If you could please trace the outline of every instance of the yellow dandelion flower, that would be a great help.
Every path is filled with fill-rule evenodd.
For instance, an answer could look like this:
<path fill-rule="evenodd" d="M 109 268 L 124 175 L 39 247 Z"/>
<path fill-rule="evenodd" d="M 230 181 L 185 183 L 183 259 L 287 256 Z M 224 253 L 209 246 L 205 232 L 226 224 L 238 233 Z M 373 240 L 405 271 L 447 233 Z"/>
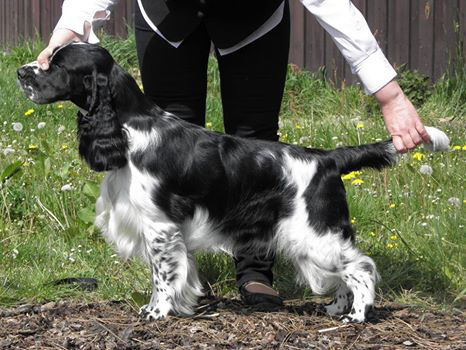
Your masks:
<path fill-rule="evenodd" d="M 352 181 L 352 184 L 357 186 L 362 184 L 365 182 L 361 179 L 356 179 Z"/>
<path fill-rule="evenodd" d="M 363 122 L 359 122 L 356 124 L 356 128 L 359 129 L 363 129 L 365 126 Z"/>
<path fill-rule="evenodd" d="M 296 129 L 302 129 L 302 127 L 298 122 L 295 126 Z"/>
<path fill-rule="evenodd" d="M 26 116 L 28 116 L 34 113 L 34 109 L 30 108 L 32 109 L 28 109 L 24 114 Z"/>
<path fill-rule="evenodd" d="M 387 246 L 387 248 L 391 249 L 395 247 L 395 245 L 391 243 L 388 243 Z"/>
<path fill-rule="evenodd" d="M 212 128 L 212 123 L 211 122 L 207 122 L 206 125 L 207 128 Z"/>
<path fill-rule="evenodd" d="M 351 174 L 347 174 L 343 176 L 341 176 L 342 181 L 343 180 L 350 180 L 356 177 L 354 175 L 350 173 Z"/>
<path fill-rule="evenodd" d="M 463 151 L 466 151 L 466 146 L 465 144 L 462 148 Z"/>
<path fill-rule="evenodd" d="M 342 180 L 349 180 L 353 179 L 362 174 L 362 172 L 360 171 L 353 171 L 348 174 L 341 176 Z"/>
<path fill-rule="evenodd" d="M 61 149 L 61 150 L 65 150 L 68 149 L 68 145 L 66 144 L 62 144 Z"/>
<path fill-rule="evenodd" d="M 452 149 L 456 151 L 457 151 L 461 150 L 461 146 L 457 145 L 455 145 L 455 147 L 454 145 Z"/>
<path fill-rule="evenodd" d="M 62 109 L 64 107 L 63 104 L 59 104 L 58 103 L 57 108 Z"/>
<path fill-rule="evenodd" d="M 377 236 L 376 235 L 372 230 L 370 233 L 369 231 L 369 235 L 373 237 Z"/>
<path fill-rule="evenodd" d="M 393 234 L 395 235 L 391 235 L 390 238 L 390 239 L 394 241 L 398 239 L 397 235 Z"/>
<path fill-rule="evenodd" d="M 28 147 L 29 150 L 34 150 L 38 149 L 38 146 L 35 144 L 30 144 Z"/>
<path fill-rule="evenodd" d="M 425 155 L 421 153 L 417 152 L 413 154 L 412 157 L 414 159 L 420 161 L 425 158 Z"/>
<path fill-rule="evenodd" d="M 354 224 L 352 225 L 356 224 L 356 219 L 354 216 L 351 220 L 351 224 Z"/>
<path fill-rule="evenodd" d="M 397 205 L 393 203 L 389 205 L 389 208 L 395 208 L 396 206 Z"/>

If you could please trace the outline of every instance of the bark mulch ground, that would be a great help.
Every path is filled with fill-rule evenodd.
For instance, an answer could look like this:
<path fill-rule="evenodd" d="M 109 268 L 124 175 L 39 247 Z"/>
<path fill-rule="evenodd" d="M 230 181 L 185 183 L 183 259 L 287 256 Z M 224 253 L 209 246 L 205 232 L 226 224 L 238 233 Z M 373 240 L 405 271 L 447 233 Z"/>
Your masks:
<path fill-rule="evenodd" d="M 319 305 L 313 302 L 289 301 L 284 307 L 273 309 L 257 307 L 246 307 L 237 300 L 212 299 L 204 300 L 197 314 L 188 318 L 171 316 L 162 321 L 148 322 L 139 319 L 135 308 L 124 302 L 107 302 L 86 304 L 73 301 L 52 302 L 40 305 L 25 305 L 11 309 L 0 309 L 0 349 L 214 349 L 466 349 L 465 313 L 460 311 L 445 313 L 434 311 L 425 311 L 396 304 L 384 304 L 376 309 L 369 322 L 362 324 L 344 324 L 323 314 Z"/>

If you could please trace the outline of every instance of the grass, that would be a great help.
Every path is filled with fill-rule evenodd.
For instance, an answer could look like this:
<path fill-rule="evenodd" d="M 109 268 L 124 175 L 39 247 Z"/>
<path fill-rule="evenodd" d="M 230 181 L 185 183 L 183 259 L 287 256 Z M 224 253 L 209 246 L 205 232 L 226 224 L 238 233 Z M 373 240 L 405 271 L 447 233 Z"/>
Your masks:
<path fill-rule="evenodd" d="M 15 70 L 19 65 L 34 60 L 43 45 L 38 41 L 30 41 L 4 53 L 0 67 L 0 306 L 70 297 L 85 299 L 137 299 L 150 291 L 148 271 L 142 263 L 135 261 L 123 262 L 115 255 L 92 225 L 94 205 L 102 175 L 90 171 L 77 155 L 75 121 L 76 107 L 67 102 L 38 107 L 23 97 L 16 85 Z M 399 166 L 380 172 L 366 170 L 345 181 L 351 213 L 356 230 L 358 246 L 375 260 L 382 276 L 378 291 L 379 297 L 402 302 L 444 307 L 464 305 L 466 291 L 465 270 L 466 255 L 464 175 L 466 171 L 465 154 L 466 76 L 465 65 L 456 70 L 432 87 L 428 98 L 419 110 L 426 124 L 439 127 L 450 135 L 452 147 L 450 151 L 442 154 L 429 154 L 421 150 L 406 156 Z M 373 142 L 387 137 L 382 118 L 373 98 L 364 95 L 358 87 L 348 87 L 339 92 L 320 76 L 300 71 L 290 66 L 280 119 L 280 136 L 282 141 L 309 147 L 332 148 L 336 146 Z M 211 291 L 219 295 L 236 294 L 233 264 L 230 258 L 220 254 L 198 254 L 198 265 Z M 209 69 L 208 128 L 223 131 L 218 75 L 215 60 L 211 59 Z M 286 262 L 279 258 L 275 268 L 276 283 L 282 294 L 289 297 L 310 297 L 310 290 L 295 285 L 293 275 Z M 122 42 L 105 37 L 103 43 L 124 67 L 137 75 L 134 37 Z M 68 277 L 96 277 L 100 287 L 91 293 L 52 284 L 56 280 Z M 432 167 L 432 175 L 424 175 L 419 172 L 421 164 Z"/>

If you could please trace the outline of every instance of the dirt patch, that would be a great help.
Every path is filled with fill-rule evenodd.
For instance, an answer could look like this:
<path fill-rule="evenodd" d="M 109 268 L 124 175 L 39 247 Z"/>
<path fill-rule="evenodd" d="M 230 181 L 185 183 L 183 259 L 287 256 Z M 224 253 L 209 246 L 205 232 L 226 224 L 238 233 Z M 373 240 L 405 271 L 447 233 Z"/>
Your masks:
<path fill-rule="evenodd" d="M 257 307 L 245 307 L 240 301 L 221 299 L 204 300 L 195 317 L 185 318 L 171 316 L 162 321 L 148 322 L 139 319 L 135 308 L 124 302 L 91 303 L 87 304 L 71 301 L 38 305 L 25 305 L 17 308 L 0 310 L 0 349 L 189 349 L 271 349 L 275 348 L 292 349 L 400 349 L 404 348 L 445 349 L 466 349 L 465 314 L 460 312 L 453 313 L 427 312 L 399 305 L 387 304 L 377 308 L 370 321 L 364 324 L 354 324 L 346 325 L 323 314 L 318 304 L 312 302 L 290 301 L 282 308 L 268 309 Z"/>

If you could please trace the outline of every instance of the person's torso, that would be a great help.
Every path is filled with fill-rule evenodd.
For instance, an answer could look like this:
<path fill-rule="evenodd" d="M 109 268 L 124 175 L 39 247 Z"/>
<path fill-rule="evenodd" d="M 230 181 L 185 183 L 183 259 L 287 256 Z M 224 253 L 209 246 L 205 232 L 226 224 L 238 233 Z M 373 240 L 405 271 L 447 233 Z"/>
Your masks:
<path fill-rule="evenodd" d="M 203 22 L 212 40 L 217 48 L 228 48 L 234 46 L 256 30 L 273 14 L 284 0 L 137 0 L 140 6 L 136 6 L 135 23 L 136 29 L 151 30 L 140 11 L 144 11 L 146 15 L 168 41 L 177 42 L 183 40 L 196 28 Z"/>

